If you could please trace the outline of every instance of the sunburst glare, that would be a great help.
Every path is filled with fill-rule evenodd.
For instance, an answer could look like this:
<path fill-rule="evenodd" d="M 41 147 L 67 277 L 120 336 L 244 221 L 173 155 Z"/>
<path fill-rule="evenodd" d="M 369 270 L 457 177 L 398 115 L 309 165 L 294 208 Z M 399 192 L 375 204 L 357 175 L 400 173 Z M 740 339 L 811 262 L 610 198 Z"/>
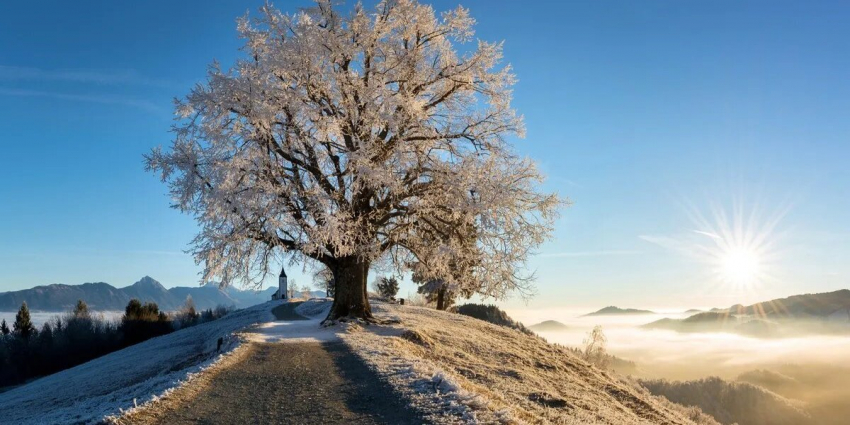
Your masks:
<path fill-rule="evenodd" d="M 694 254 L 699 261 L 709 264 L 715 280 L 737 289 L 753 289 L 776 278 L 775 267 L 779 252 L 777 244 L 780 235 L 776 229 L 784 213 L 784 210 L 768 219 L 762 218 L 757 207 L 753 207 L 747 211 L 739 202 L 728 209 L 714 205 L 711 209 L 710 220 L 696 209 L 691 210 L 691 219 L 697 228 L 694 232 L 697 236 Z"/>
<path fill-rule="evenodd" d="M 759 208 L 754 205 L 746 209 L 742 203 L 735 202 L 731 207 L 724 207 L 713 203 L 707 210 L 694 207 L 686 208 L 691 222 L 692 230 L 672 237 L 644 235 L 640 236 L 645 240 L 679 252 L 705 266 L 694 277 L 714 288 L 739 292 L 753 292 L 779 279 L 779 244 L 782 234 L 776 229 L 787 210 L 783 209 L 767 216 L 760 214 Z"/>

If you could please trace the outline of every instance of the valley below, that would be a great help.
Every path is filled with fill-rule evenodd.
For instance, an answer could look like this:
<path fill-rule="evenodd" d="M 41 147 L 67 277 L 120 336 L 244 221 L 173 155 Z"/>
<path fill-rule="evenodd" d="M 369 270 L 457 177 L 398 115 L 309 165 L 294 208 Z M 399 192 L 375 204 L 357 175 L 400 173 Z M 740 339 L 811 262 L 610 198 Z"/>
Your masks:
<path fill-rule="evenodd" d="M 746 335 L 728 327 L 710 326 L 701 329 L 679 330 L 645 326 L 660 320 L 680 323 L 700 312 L 682 310 L 644 314 L 583 315 L 588 311 L 572 309 L 550 310 L 508 310 L 509 315 L 526 324 L 554 321 L 564 325 L 556 329 L 551 325 L 536 332 L 550 342 L 580 348 L 593 326 L 602 326 L 607 342 L 607 353 L 625 361 L 612 361 L 610 368 L 640 380 L 655 393 L 661 393 L 673 401 L 682 404 L 704 404 L 694 398 L 709 398 L 710 386 L 722 385 L 719 393 L 729 396 L 739 384 L 751 384 L 770 391 L 784 398 L 782 402 L 799 409 L 811 418 L 789 419 L 783 423 L 839 424 L 844 422 L 850 413 L 846 400 L 850 399 L 850 392 L 844 384 L 850 380 L 850 368 L 845 366 L 845 360 L 850 353 L 850 324 L 829 324 L 829 332 L 805 332 L 803 326 L 788 337 Z M 730 316 L 730 320 L 744 321 L 749 319 Z M 787 327 L 794 323 L 792 319 L 782 322 Z M 758 409 L 755 402 L 750 402 L 748 408 Z M 721 378 L 722 382 L 706 380 L 713 377 Z M 731 408 L 727 400 L 724 408 Z M 689 391 L 697 396 L 688 396 Z"/>

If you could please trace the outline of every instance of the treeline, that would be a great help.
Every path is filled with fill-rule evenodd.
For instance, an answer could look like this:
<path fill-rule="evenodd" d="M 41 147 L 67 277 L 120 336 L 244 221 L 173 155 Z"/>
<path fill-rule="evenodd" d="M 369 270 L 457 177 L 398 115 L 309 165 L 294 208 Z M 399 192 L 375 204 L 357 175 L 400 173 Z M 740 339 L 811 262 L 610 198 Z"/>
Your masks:
<path fill-rule="evenodd" d="M 90 312 L 85 302 L 80 300 L 72 311 L 47 321 L 39 330 L 32 323 L 28 306 L 23 303 L 11 327 L 3 320 L 0 324 L 0 387 L 19 384 L 33 378 L 54 373 L 80 364 L 109 353 L 157 336 L 168 334 L 176 330 L 216 319 L 227 314 L 230 310 L 223 306 L 198 312 L 190 296 L 181 310 L 170 314 L 160 311 L 156 303 L 142 303 L 136 299 L 130 300 L 120 321 L 108 321 L 101 315 Z"/>
<path fill-rule="evenodd" d="M 757 386 L 746 383 L 724 381 L 716 376 L 692 381 L 670 381 L 662 379 L 639 380 L 639 383 L 653 394 L 663 396 L 671 401 L 682 405 L 699 407 L 703 412 L 712 416 L 721 424 L 728 425 L 737 423 L 746 424 L 803 425 L 817 423 L 808 414 L 783 397 Z"/>

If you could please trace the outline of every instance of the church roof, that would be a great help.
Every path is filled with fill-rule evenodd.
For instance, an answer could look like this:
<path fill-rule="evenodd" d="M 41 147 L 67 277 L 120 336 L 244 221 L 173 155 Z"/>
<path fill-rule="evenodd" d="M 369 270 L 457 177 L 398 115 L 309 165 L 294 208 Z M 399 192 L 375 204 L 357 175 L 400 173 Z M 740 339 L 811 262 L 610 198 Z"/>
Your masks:
<path fill-rule="evenodd" d="M 287 277 L 287 276 L 283 267 L 281 268 L 281 272 L 279 276 L 282 277 Z"/>

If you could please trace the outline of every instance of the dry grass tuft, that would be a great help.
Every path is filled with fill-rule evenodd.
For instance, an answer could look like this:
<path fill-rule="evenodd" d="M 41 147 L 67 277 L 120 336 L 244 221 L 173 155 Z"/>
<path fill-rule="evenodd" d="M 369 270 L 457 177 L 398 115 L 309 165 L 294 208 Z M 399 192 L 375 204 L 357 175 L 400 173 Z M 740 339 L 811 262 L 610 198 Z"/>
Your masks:
<path fill-rule="evenodd" d="M 400 336 L 401 338 L 426 348 L 432 348 L 434 344 L 433 340 L 427 336 L 424 332 L 413 330 L 405 330 Z"/>

